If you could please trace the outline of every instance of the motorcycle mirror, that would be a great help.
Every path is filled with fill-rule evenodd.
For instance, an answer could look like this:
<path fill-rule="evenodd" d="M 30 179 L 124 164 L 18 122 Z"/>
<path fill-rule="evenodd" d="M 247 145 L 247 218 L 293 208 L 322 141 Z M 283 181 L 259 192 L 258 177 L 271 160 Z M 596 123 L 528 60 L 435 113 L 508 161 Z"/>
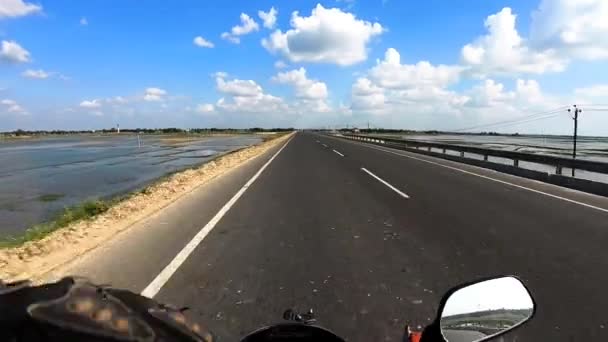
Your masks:
<path fill-rule="evenodd" d="M 440 311 L 440 322 L 439 326 L 442 334 L 448 342 L 478 342 L 490 339 L 516 328 L 532 318 L 535 311 L 535 304 L 528 290 L 520 280 L 511 276 L 483 280 L 461 286 L 450 291 L 442 301 L 443 305 Z"/>

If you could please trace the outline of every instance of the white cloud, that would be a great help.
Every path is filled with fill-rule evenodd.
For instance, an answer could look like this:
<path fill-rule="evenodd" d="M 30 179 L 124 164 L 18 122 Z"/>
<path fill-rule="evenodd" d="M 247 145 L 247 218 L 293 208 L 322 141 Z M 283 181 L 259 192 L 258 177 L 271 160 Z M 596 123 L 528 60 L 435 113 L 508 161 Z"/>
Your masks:
<path fill-rule="evenodd" d="M 231 32 L 226 32 L 222 33 L 221 38 L 229 41 L 236 44 L 240 43 L 240 36 L 248 34 L 254 31 L 258 31 L 259 27 L 258 23 L 248 15 L 242 12 L 240 16 L 241 25 L 237 25 L 231 28 Z"/>
<path fill-rule="evenodd" d="M 538 8 L 532 15 L 532 21 L 530 37 L 531 43 L 538 48 L 556 50 L 563 56 L 591 60 L 608 58 L 608 1 L 604 0 L 542 0 Z"/>
<path fill-rule="evenodd" d="M 401 60 L 399 52 L 396 49 L 390 48 L 386 51 L 384 60 L 377 61 L 377 65 L 372 68 L 369 72 L 369 77 L 381 87 L 390 88 L 404 88 L 420 86 L 431 86 L 444 87 L 459 80 L 459 76 L 463 69 L 458 66 L 451 66 L 441 65 L 435 66 L 426 61 L 422 61 L 412 65 L 406 64 L 401 64 Z"/>
<path fill-rule="evenodd" d="M 6 106 L 6 110 L 8 113 L 12 113 L 27 114 L 27 111 L 22 107 L 15 101 L 10 99 L 4 99 L 0 101 L 0 104 Z"/>
<path fill-rule="evenodd" d="M 214 44 L 211 42 L 205 39 L 201 36 L 198 36 L 194 38 L 193 43 L 199 47 L 212 48 L 214 47 Z"/>
<path fill-rule="evenodd" d="M 286 72 L 279 73 L 272 79 L 278 83 L 291 85 L 295 88 L 296 97 L 308 99 L 326 99 L 328 96 L 328 92 L 326 84 L 324 82 L 308 79 L 306 73 L 306 69 L 302 67 L 300 69 L 296 69 Z"/>
<path fill-rule="evenodd" d="M 327 102 L 328 94 L 327 86 L 324 82 L 308 79 L 305 68 L 301 67 L 300 69 L 296 69 L 286 72 L 279 73 L 271 79 L 274 81 L 283 84 L 291 85 L 294 89 L 297 100 L 295 106 L 300 108 L 302 110 L 306 110 L 318 112 L 326 112 L 330 110 L 330 107 Z"/>
<path fill-rule="evenodd" d="M 262 40 L 262 45 L 269 51 L 273 53 L 280 53 L 293 62 L 306 62 L 329 63 L 345 66 L 358 63 L 367 59 L 367 45 L 373 36 L 380 35 L 384 30 L 380 24 L 357 19 L 354 15 L 336 8 L 327 9 L 319 4 L 312 11 L 310 17 L 301 17 L 297 11 L 292 13 L 291 24 L 292 28 L 284 33 L 280 30 L 275 31 L 269 37 Z"/>
<path fill-rule="evenodd" d="M 85 26 L 87 26 L 89 24 L 87 18 L 85 17 L 81 17 L 80 22 L 79 20 L 80 25 Z"/>
<path fill-rule="evenodd" d="M 10 41 L 2 40 L 2 47 L 0 51 L 0 59 L 12 63 L 21 63 L 30 62 L 30 53 L 14 41 Z"/>
<path fill-rule="evenodd" d="M 282 69 L 288 67 L 288 64 L 281 60 L 279 60 L 274 63 L 274 67 L 278 69 Z"/>
<path fill-rule="evenodd" d="M 25 2 L 22 0 L 2 0 L 0 3 L 0 18 L 15 17 L 25 16 L 31 14 L 38 13 L 42 11 L 42 6 L 35 4 Z"/>
<path fill-rule="evenodd" d="M 384 92 L 384 89 L 375 85 L 367 78 L 358 78 L 352 87 L 352 109 L 383 109 L 386 100 Z"/>
<path fill-rule="evenodd" d="M 605 101 L 601 103 L 607 102 L 604 100 L 608 98 L 608 84 L 598 84 L 587 87 L 577 88 L 573 91 L 578 98 L 589 99 L 601 99 Z"/>
<path fill-rule="evenodd" d="M 507 75 L 515 73 L 529 73 L 540 74 L 548 72 L 560 72 L 564 70 L 568 62 L 560 57 L 554 49 L 547 49 L 536 51 L 530 48 L 525 40 L 521 37 L 516 29 L 516 15 L 512 13 L 511 8 L 505 7 L 498 13 L 488 16 L 484 23 L 488 31 L 486 35 L 479 37 L 472 43 L 466 44 L 461 51 L 461 56 L 463 63 L 471 68 L 470 72 L 474 75 L 484 77 L 495 74 L 502 75 Z"/>
<path fill-rule="evenodd" d="M 107 103 L 116 105 L 125 104 L 129 102 L 129 100 L 121 96 L 117 96 L 110 98 L 106 99 L 106 101 Z"/>
<path fill-rule="evenodd" d="M 213 104 L 200 104 L 196 107 L 196 111 L 200 113 L 208 113 L 213 112 L 215 108 Z"/>
<path fill-rule="evenodd" d="M 236 79 L 228 81 L 227 82 L 222 75 L 216 77 L 216 83 L 218 91 L 232 96 L 247 97 L 253 97 L 258 95 L 262 92 L 262 88 L 255 81 L 251 80 L 242 80 Z"/>
<path fill-rule="evenodd" d="M 263 22 L 263 25 L 265 28 L 272 29 L 275 27 L 277 18 L 278 11 L 273 7 L 271 7 L 271 9 L 267 12 L 262 11 L 258 11 L 258 15 Z"/>
<path fill-rule="evenodd" d="M 85 100 L 80 103 L 79 106 L 83 108 L 93 109 L 94 108 L 100 108 L 102 104 L 102 100 L 98 99 L 94 99 L 92 100 Z"/>
<path fill-rule="evenodd" d="M 167 93 L 165 90 L 158 88 L 154 87 L 150 87 L 145 90 L 145 93 L 143 99 L 150 102 L 157 101 L 163 101 Z"/>
<path fill-rule="evenodd" d="M 36 79 L 46 79 L 52 75 L 53 74 L 40 69 L 37 70 L 29 69 L 22 73 L 22 76 L 27 78 Z"/>
<path fill-rule="evenodd" d="M 241 80 L 237 79 L 229 80 L 225 79 L 225 73 L 216 73 L 216 80 L 217 90 L 227 96 L 218 99 L 215 108 L 231 112 L 244 112 L 273 113 L 287 110 L 287 106 L 281 98 L 268 94 L 264 93 L 262 87 L 252 80 Z"/>

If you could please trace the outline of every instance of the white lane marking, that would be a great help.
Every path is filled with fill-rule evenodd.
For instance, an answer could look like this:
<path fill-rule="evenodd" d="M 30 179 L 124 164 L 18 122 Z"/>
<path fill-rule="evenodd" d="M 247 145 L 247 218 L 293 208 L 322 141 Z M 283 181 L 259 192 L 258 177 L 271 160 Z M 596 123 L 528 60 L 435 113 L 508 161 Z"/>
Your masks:
<path fill-rule="evenodd" d="M 586 207 L 597 210 L 603 212 L 608 213 L 608 209 L 603 208 L 595 206 L 585 203 L 563 197 L 538 190 L 519 185 L 480 174 L 435 162 L 399 153 L 392 151 L 365 145 L 361 145 L 369 148 L 385 152 L 412 159 L 431 164 L 450 169 L 467 174 L 510 186 L 521 189 L 529 191 L 550 197 Z"/>
<path fill-rule="evenodd" d="M 338 151 L 334 149 L 333 148 L 333 152 L 334 152 L 342 157 L 344 157 L 344 154 L 343 154 Z"/>
<path fill-rule="evenodd" d="M 171 277 L 201 242 L 223 217 L 244 193 L 288 144 L 292 138 L 289 139 L 258 171 L 216 214 L 192 239 L 155 278 L 141 293 L 142 296 L 153 298 L 168 281 Z"/>
<path fill-rule="evenodd" d="M 318 140 L 315 141 L 318 143 L 320 143 L 320 141 Z"/>
<path fill-rule="evenodd" d="M 322 144 L 322 147 L 323 145 L 326 149 L 328 147 L 326 144 Z"/>
<path fill-rule="evenodd" d="M 410 197 L 384 180 L 365 168 L 361 168 L 361 170 L 365 172 L 388 187 L 392 190 L 399 194 L 401 196 L 407 199 L 411 198 Z"/>

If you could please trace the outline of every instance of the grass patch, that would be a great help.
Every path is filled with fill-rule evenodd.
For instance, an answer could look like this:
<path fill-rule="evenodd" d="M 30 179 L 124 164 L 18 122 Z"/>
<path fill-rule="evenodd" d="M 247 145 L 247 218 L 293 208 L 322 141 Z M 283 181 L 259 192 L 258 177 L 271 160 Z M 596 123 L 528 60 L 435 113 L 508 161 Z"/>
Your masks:
<path fill-rule="evenodd" d="M 52 202 L 64 197 L 66 195 L 64 194 L 45 194 L 38 197 L 38 200 L 42 202 Z"/>
<path fill-rule="evenodd" d="M 107 211 L 114 202 L 100 200 L 91 200 L 72 207 L 67 207 L 52 221 L 40 224 L 27 229 L 21 235 L 0 237 L 0 248 L 7 248 L 19 246 L 28 241 L 36 241 L 41 239 L 58 229 L 65 227 L 71 223 L 86 219 L 90 219 L 98 215 Z"/>

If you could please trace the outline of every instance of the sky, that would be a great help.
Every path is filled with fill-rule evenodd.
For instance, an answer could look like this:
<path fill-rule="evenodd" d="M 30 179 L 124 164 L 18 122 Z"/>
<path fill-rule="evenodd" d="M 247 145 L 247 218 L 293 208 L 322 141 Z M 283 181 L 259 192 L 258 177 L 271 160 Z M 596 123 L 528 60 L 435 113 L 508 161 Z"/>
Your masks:
<path fill-rule="evenodd" d="M 528 292 L 519 280 L 511 277 L 503 277 L 482 282 L 468 286 L 457 291 L 449 297 L 442 312 L 442 317 L 466 313 L 504 309 L 534 309 L 534 304 Z"/>
<path fill-rule="evenodd" d="M 580 135 L 608 135 L 608 15 L 608 0 L 468 0 L 464 1 L 336 0 L 325 1 L 283 0 L 240 1 L 184 0 L 167 1 L 103 0 L 72 1 L 64 0 L 0 0 L 0 131 L 20 129 L 96 129 L 114 127 L 233 127 L 279 127 L 320 128 L 350 126 L 437 130 L 477 130 L 549 134 L 571 134 L 573 121 L 566 109 L 577 103 L 583 110 L 579 121 Z"/>

